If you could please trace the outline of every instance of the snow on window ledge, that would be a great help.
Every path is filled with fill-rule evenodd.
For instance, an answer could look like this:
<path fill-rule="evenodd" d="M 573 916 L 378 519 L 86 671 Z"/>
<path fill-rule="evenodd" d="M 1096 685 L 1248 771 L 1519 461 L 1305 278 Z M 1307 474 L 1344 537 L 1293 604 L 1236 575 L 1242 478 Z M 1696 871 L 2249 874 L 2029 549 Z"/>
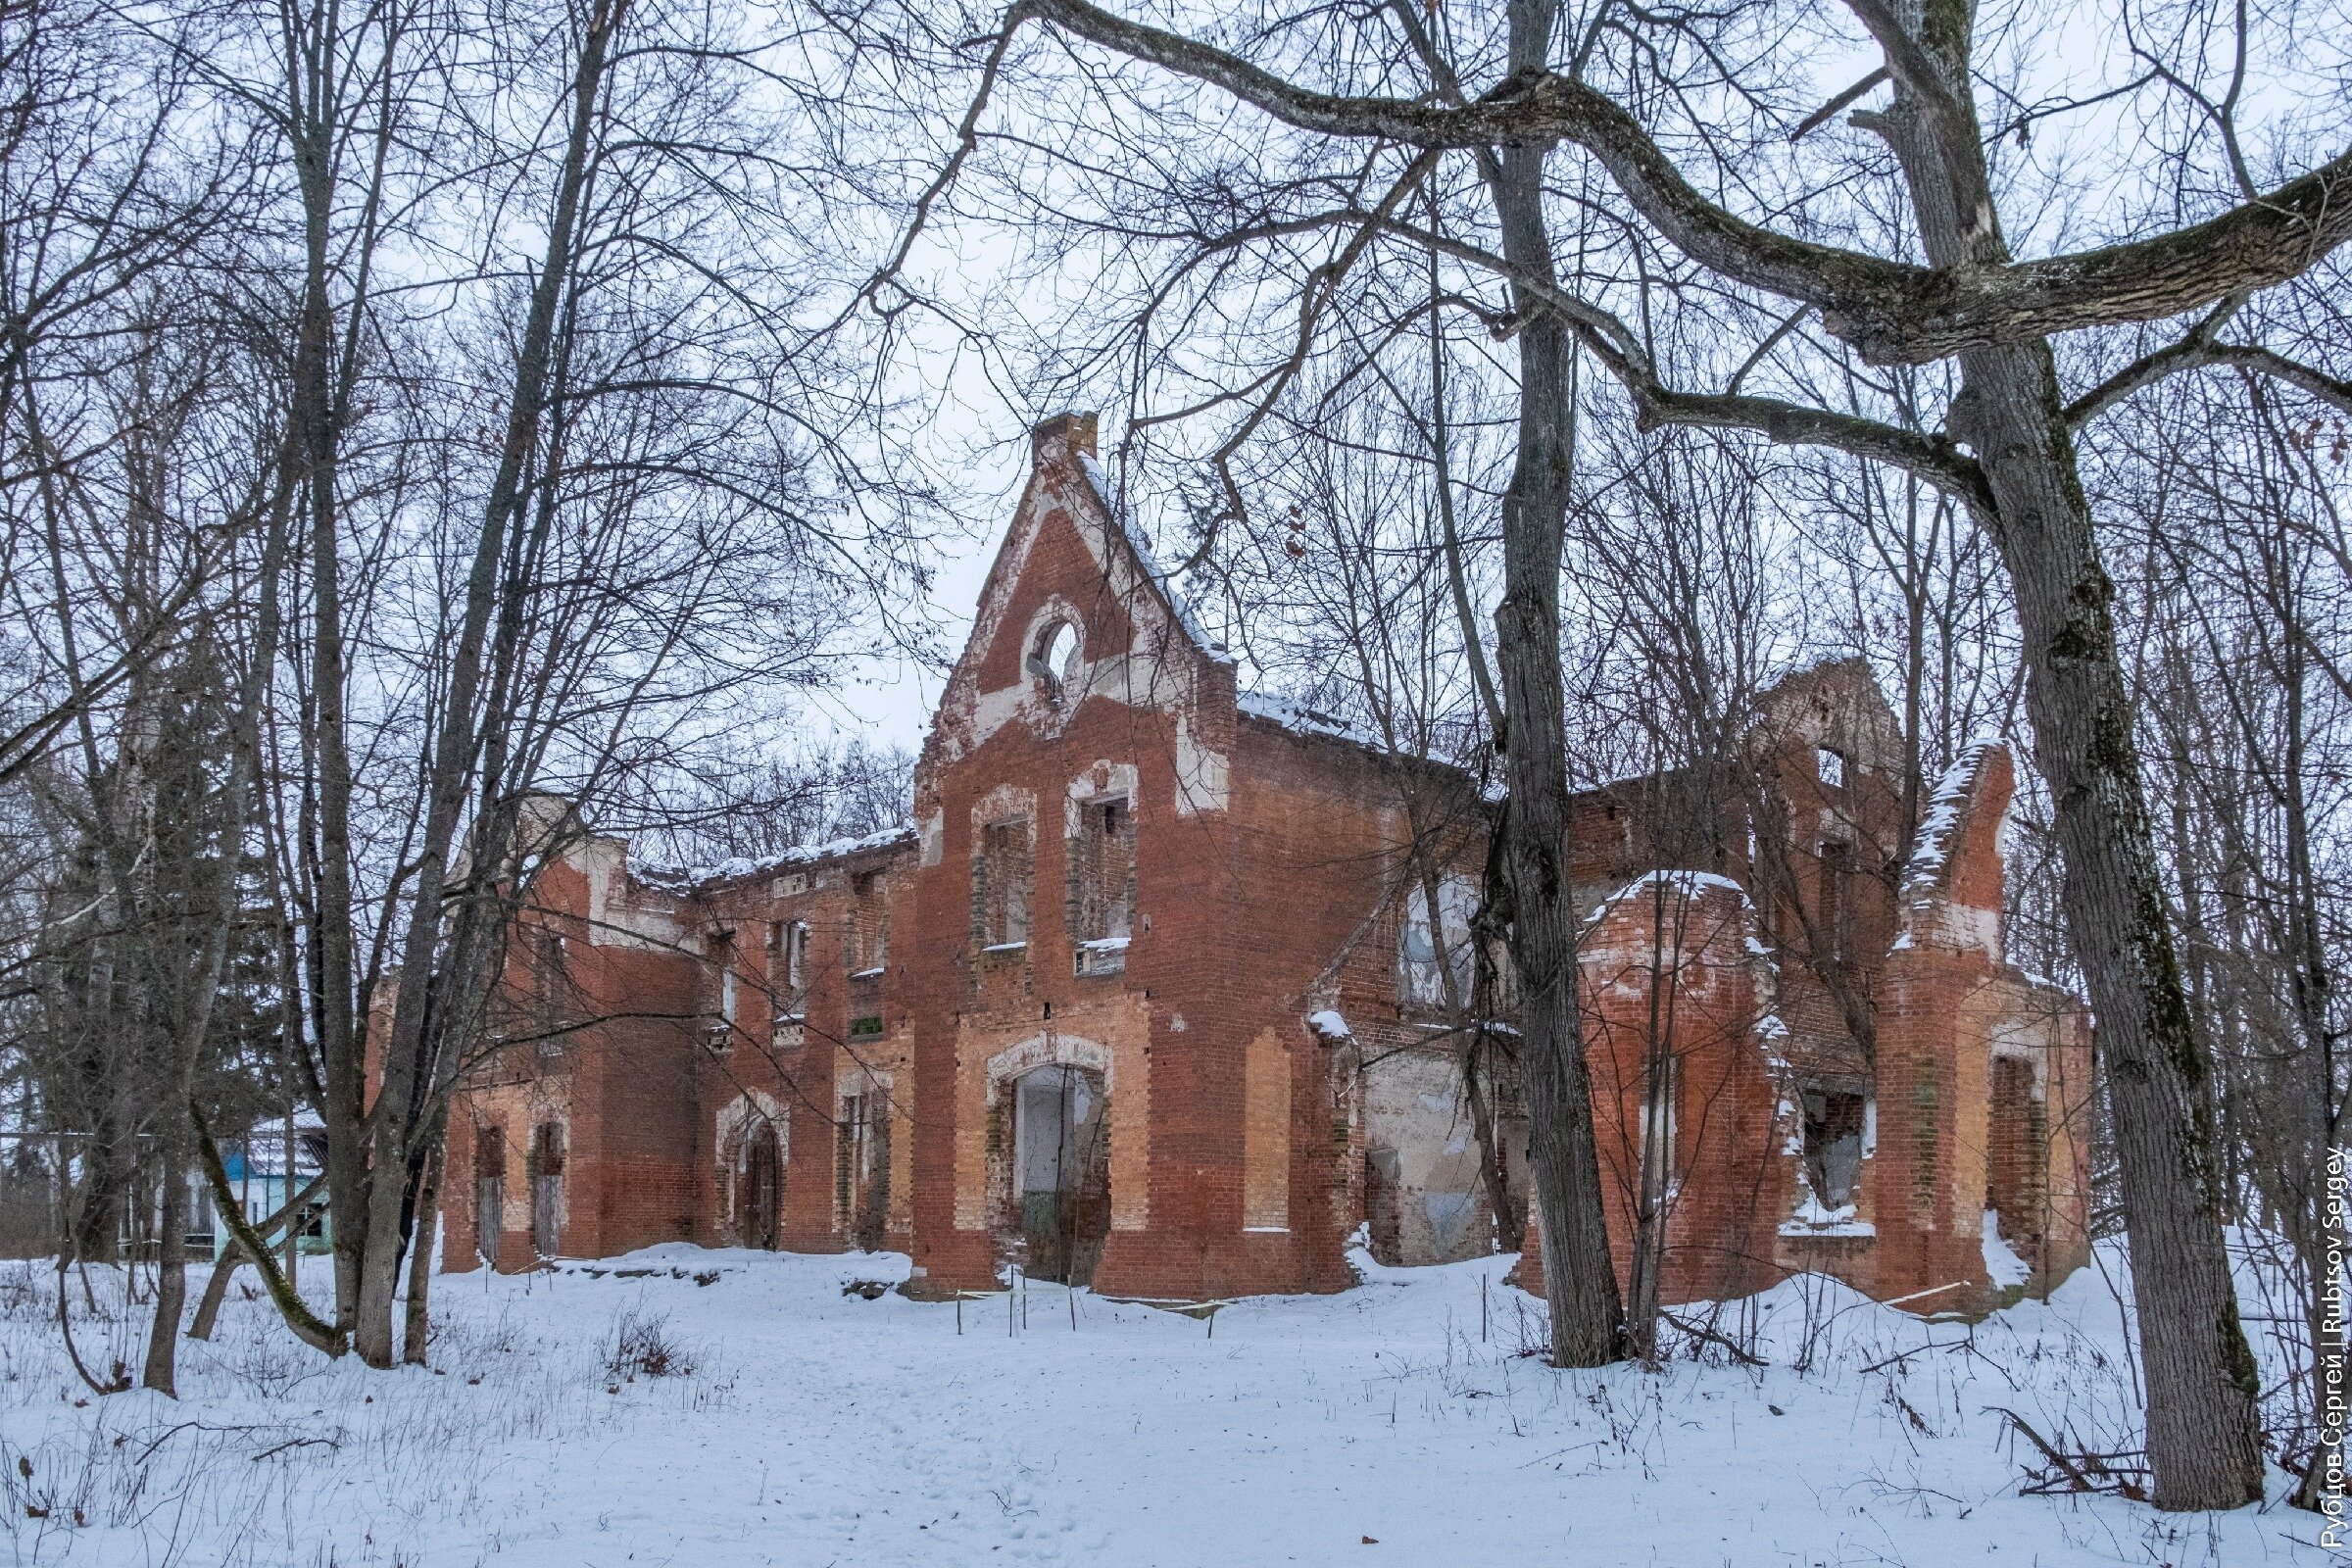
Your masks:
<path fill-rule="evenodd" d="M 1826 1239 L 1876 1238 L 1875 1223 L 1857 1218 L 1856 1206 L 1850 1202 L 1834 1209 L 1825 1206 L 1809 1191 L 1795 1214 L 1779 1226 L 1779 1235 L 1785 1238 L 1822 1238 Z"/>

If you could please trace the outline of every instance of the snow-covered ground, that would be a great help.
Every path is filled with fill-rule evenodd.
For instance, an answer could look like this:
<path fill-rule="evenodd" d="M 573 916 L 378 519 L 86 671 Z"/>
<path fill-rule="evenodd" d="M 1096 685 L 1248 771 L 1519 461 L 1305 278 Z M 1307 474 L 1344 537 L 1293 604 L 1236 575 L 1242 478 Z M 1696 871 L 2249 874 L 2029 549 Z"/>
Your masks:
<path fill-rule="evenodd" d="M 0 1558 L 15 1564 L 437 1565 L 1164 1564 L 1553 1562 L 1583 1565 L 2320 1564 L 2313 1517 L 2283 1507 L 2171 1518 L 2118 1497 L 2019 1495 L 2034 1451 L 1999 1412 L 2012 1409 L 2062 1446 L 2125 1448 L 2130 1380 L 2115 1298 L 2097 1270 L 1979 1325 L 1919 1323 L 1818 1280 L 1794 1282 L 1723 1317 L 1772 1363 L 1752 1369 L 1712 1348 L 1664 1372 L 1555 1373 L 1523 1352 L 1541 1330 L 1537 1304 L 1499 1282 L 1511 1259 L 1405 1272 L 1364 1264 L 1365 1285 L 1341 1296 L 1252 1300 L 1203 1321 L 1037 1285 L 1014 1334 L 1003 1298 L 954 1307 L 843 1293 L 845 1281 L 901 1278 L 898 1256 L 796 1256 L 671 1247 L 547 1276 L 437 1278 L 432 1368 L 388 1375 L 326 1362 L 291 1340 L 261 1300 L 231 1302 L 215 1345 L 185 1347 L 180 1402 L 141 1393 L 89 1399 L 59 1349 L 49 1271 L 0 1263 Z M 679 1351 L 692 1370 L 624 1382 L 606 1371 L 607 1349 L 631 1318 Z M 85 1360 L 136 1362 L 143 1308 L 79 1327 Z"/>

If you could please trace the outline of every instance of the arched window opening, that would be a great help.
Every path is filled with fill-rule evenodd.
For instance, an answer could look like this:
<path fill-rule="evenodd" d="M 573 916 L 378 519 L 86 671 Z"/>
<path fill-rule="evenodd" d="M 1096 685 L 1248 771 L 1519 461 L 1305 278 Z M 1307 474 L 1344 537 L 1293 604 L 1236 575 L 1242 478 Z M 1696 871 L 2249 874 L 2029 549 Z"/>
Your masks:
<path fill-rule="evenodd" d="M 1056 619 L 1040 630 L 1028 660 L 1028 672 L 1048 700 L 1057 704 L 1063 701 L 1075 682 L 1081 656 L 1081 639 L 1077 628 L 1069 621 Z"/>

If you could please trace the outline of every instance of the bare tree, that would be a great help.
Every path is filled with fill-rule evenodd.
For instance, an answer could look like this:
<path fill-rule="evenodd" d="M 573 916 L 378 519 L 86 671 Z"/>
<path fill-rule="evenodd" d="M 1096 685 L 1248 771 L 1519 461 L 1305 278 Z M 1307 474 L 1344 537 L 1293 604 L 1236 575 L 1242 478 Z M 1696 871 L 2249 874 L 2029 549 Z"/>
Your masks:
<path fill-rule="evenodd" d="M 734 734 L 777 721 L 871 637 L 873 606 L 916 578 L 933 498 L 898 441 L 913 422 L 887 391 L 890 337 L 846 309 L 868 270 L 876 174 L 842 150 L 855 117 L 905 111 L 856 87 L 854 49 L 824 16 L 726 17 L 620 0 L 520 9 L 185 7 L 87 13 L 105 28 L 87 40 L 39 14 L 0 16 L 0 70 L 22 80 L 0 191 L 0 270 L 14 333 L 0 378 L 5 657 L 35 678 L 0 745 L 0 780 L 28 828 L 8 928 L 6 1069 L 32 1120 L 72 1147 L 90 1249 L 113 1248 L 122 1214 L 165 1270 L 148 1381 L 170 1384 L 188 1167 L 205 1174 L 240 1259 L 306 1342 L 381 1364 L 421 1351 L 439 1145 L 450 1095 L 505 1039 L 494 1000 L 539 866 L 598 812 L 684 838 L 698 826 L 664 798 L 699 777 L 737 801 L 756 793 L 727 760 Z M 300 1101 L 320 1112 L 335 1260 L 331 1309 L 295 1286 L 293 1231 L 253 1224 L 228 1189 L 222 1149 Z M 823 811 L 850 831 L 904 811 L 890 763 L 850 755 L 819 767 Z"/>
<path fill-rule="evenodd" d="M 1450 18 L 1445 53 L 1407 8 L 1298 24 L 1278 16 L 1238 51 L 1182 29 L 1140 24 L 1082 0 L 1023 0 L 1004 13 L 983 74 L 989 91 L 1032 23 L 1239 100 L 1286 130 L 1301 155 L 1358 166 L 1335 201 L 1284 203 L 1280 227 L 1338 235 L 1301 293 L 1300 339 L 1379 234 L 1436 248 L 1510 287 L 1521 350 L 1520 474 L 1503 508 L 1506 568 L 1499 658 L 1510 730 L 1515 954 L 1537 1021 L 1529 1057 L 1549 1268 L 1599 1256 L 1598 1203 L 1591 1193 L 1573 1005 L 1554 1003 L 1574 948 L 1556 869 L 1545 862 L 1561 793 L 1546 717 L 1557 712 L 1557 571 L 1571 339 L 1621 386 L 1644 423 L 1742 428 L 1911 472 L 1967 506 L 1999 548 L 2022 633 L 2035 760 L 2050 789 L 2064 860 L 2067 928 L 2100 1021 L 2138 1298 L 2156 1500 L 2165 1507 L 2230 1506 L 2261 1494 L 2255 1373 L 2230 1292 L 2205 1051 L 2186 1006 L 2166 911 L 2106 575 L 2075 457 L 2077 437 L 2116 401 L 2193 364 L 2237 363 L 2341 399 L 2344 381 L 2229 329 L 2260 324 L 2244 302 L 2322 268 L 2352 228 L 2342 197 L 2352 153 L 2257 184 L 2241 150 L 2238 96 L 2198 92 L 2202 62 L 2173 61 L 2141 82 L 2211 109 L 2173 141 L 2167 179 L 2201 222 L 2133 216 L 2114 244 L 2019 261 L 2003 231 L 2000 195 L 2018 177 L 1987 151 L 2044 112 L 1983 117 L 1973 12 L 1854 2 L 1848 10 L 1884 64 L 1825 107 L 1798 113 L 1807 84 L 1784 72 L 1802 33 L 1766 13 L 1652 15 L 1600 6 L 1555 39 L 1551 6 L 1510 5 L 1502 19 Z M 1876 364 L 1946 364 L 1957 383 L 1937 430 L 1814 402 L 1774 358 L 1850 354 Z M 1715 390 L 1690 390 L 1648 322 L 1663 291 L 1689 296 L 1719 332 L 1735 320 L 1772 322 Z M 1828 197 L 1807 207 L 1710 197 L 1709 188 L 1747 192 L 1776 164 L 1793 196 L 1853 179 L 1891 183 L 1906 197 L 1906 232 L 1893 241 L 1839 221 Z M 1412 222 L 1406 200 L 1452 150 L 1476 162 L 1494 198 L 1492 242 Z M 2071 398 L 2061 387 L 2057 338 L 2200 314 L 2193 326 Z M 1568 283 L 1545 220 L 1544 159 L 1561 142 L 1633 213 L 1578 224 Z M 1589 1280 L 1551 1282 L 1563 1355 L 1609 1355 L 1614 1291 Z M 1891 101 L 1853 120 L 1893 161 L 1847 140 L 1826 166 L 1788 146 L 1886 83 Z M 1638 318 L 1613 311 L 1595 250 L 1640 282 Z M 1205 249 L 1233 248 L 1245 224 L 1224 224 Z M 1453 59 L 1468 59 L 1484 87 L 1457 85 Z M 1794 396 L 1749 390 L 1760 370 Z"/>
<path fill-rule="evenodd" d="M 2344 1000 L 2334 983 L 2352 922 L 2341 827 L 2348 685 L 2340 645 L 2348 580 L 2341 537 L 2345 445 L 2309 407 L 2284 408 L 2275 384 L 2236 371 L 2180 381 L 2127 419 L 2099 473 L 2117 508 L 2144 531 L 2130 556 L 2130 611 L 2165 852 L 2180 914 L 2185 991 L 2220 1059 L 2212 1094 L 2227 1188 L 2240 1211 L 2259 1221 L 2244 1233 L 2252 1246 L 2276 1238 L 2274 1264 L 2300 1300 L 2265 1302 L 2272 1333 L 2295 1323 L 2285 1347 L 2300 1372 L 2280 1393 L 2291 1404 L 2275 1423 L 2279 1458 L 2304 1466 L 2303 1503 L 2317 1507 L 2322 1475 L 2321 1409 L 2342 1391 L 2325 1290 L 2348 1241 L 2324 1194 L 2328 1150 L 2344 1144 Z"/>

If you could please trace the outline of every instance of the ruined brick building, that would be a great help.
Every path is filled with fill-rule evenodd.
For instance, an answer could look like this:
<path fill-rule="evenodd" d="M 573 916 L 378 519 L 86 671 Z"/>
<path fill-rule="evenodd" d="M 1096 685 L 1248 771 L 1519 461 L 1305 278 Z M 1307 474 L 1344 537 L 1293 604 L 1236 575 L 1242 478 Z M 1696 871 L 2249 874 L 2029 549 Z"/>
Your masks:
<path fill-rule="evenodd" d="M 1509 1087 L 1507 983 L 1499 990 L 1487 1120 L 1471 1113 L 1460 1064 L 1476 971 L 1464 926 L 1485 851 L 1486 803 L 1451 769 L 1399 761 L 1323 717 L 1237 692 L 1235 661 L 1191 618 L 1112 506 L 1094 463 L 1091 416 L 1041 424 L 1032 472 L 917 767 L 912 824 L 900 831 L 690 874 L 632 865 L 625 843 L 581 832 L 543 867 L 508 971 L 507 1045 L 469 1078 L 450 1120 L 445 1267 L 612 1253 L 657 1242 L 910 1252 L 917 1294 L 991 1287 L 1009 1264 L 1126 1297 L 1184 1299 L 1345 1288 L 1358 1231 L 1385 1262 L 1444 1261 L 1505 1248 L 1489 1192 L 1524 1209 L 1524 1134 Z M 2005 962 L 1999 834 L 2012 783 L 2007 754 L 1980 748 L 1934 793 L 1905 836 L 1893 721 L 1863 668 L 1832 664 L 1772 693 L 1749 799 L 1721 798 L 1685 774 L 1613 785 L 1578 798 L 1567 858 L 1585 924 L 1583 996 L 1613 1219 L 1624 1250 L 1644 1190 L 1663 1207 L 1668 1298 L 1744 1292 L 1808 1267 L 1932 1310 L 1988 1298 L 2013 1259 L 2052 1280 L 2084 1255 L 2087 1023 L 2067 997 Z"/>

